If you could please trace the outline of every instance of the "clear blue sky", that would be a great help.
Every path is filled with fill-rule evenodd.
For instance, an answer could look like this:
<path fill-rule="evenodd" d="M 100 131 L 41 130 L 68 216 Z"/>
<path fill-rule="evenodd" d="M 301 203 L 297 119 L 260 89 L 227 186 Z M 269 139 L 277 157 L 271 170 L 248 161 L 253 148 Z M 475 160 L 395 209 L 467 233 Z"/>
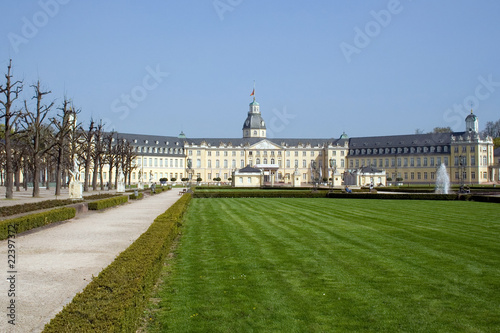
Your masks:
<path fill-rule="evenodd" d="M 44 87 L 53 93 L 47 97 L 59 104 L 65 95 L 83 110 L 79 118 L 86 123 L 90 118 L 103 119 L 117 131 L 145 134 L 176 135 L 182 130 L 190 137 L 241 137 L 255 79 L 256 96 L 271 137 L 298 138 L 337 138 L 344 131 L 351 136 L 370 136 L 414 133 L 417 128 L 428 131 L 437 126 L 449 126 L 458 131 L 464 129 L 464 119 L 472 101 L 482 130 L 486 122 L 500 119 L 500 0 L 473 1 L 456 0 L 310 1 L 279 0 L 115 1 L 43 0 L 38 1 L 3 1 L 0 25 L 0 74 L 5 74 L 9 58 L 13 59 L 15 77 L 25 80 L 24 99 L 32 96 L 31 84 L 40 79 Z"/>

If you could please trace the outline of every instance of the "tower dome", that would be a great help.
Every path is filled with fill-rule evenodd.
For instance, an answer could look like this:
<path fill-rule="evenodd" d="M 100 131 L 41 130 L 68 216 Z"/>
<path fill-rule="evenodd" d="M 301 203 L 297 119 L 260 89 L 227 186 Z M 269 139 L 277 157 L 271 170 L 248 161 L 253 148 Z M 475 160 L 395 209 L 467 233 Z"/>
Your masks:
<path fill-rule="evenodd" d="M 266 126 L 264 121 L 261 115 L 259 107 L 259 103 L 254 100 L 254 101 L 249 104 L 249 111 L 246 119 L 243 125 L 243 138 L 253 138 L 251 137 L 266 138 Z"/>
<path fill-rule="evenodd" d="M 478 132 L 478 118 L 475 114 L 474 116 L 472 109 L 471 112 L 465 119 L 466 125 L 466 132 Z"/>

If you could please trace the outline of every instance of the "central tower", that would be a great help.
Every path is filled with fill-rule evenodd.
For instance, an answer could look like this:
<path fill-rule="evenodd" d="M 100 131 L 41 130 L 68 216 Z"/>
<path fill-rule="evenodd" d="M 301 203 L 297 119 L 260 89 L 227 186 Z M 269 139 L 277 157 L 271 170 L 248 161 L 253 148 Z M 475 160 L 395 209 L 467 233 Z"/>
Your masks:
<path fill-rule="evenodd" d="M 266 126 L 264 121 L 262 118 L 259 108 L 259 103 L 255 101 L 255 96 L 253 102 L 249 104 L 249 110 L 248 115 L 244 123 L 243 128 L 243 138 L 266 138 Z"/>

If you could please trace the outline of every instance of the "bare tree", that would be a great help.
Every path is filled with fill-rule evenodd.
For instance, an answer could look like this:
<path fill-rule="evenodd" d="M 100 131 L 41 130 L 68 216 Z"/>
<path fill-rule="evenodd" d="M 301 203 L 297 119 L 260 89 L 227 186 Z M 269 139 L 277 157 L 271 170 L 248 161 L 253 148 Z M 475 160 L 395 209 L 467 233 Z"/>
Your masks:
<path fill-rule="evenodd" d="M 42 103 L 43 96 L 44 96 L 52 92 L 50 91 L 41 91 L 39 80 L 36 85 L 32 85 L 35 91 L 35 95 L 33 97 L 36 101 L 35 111 L 31 111 L 26 100 L 24 103 L 25 107 L 23 116 L 24 120 L 24 136 L 28 138 L 30 143 L 29 152 L 31 159 L 31 166 L 33 181 L 33 197 L 39 196 L 39 186 L 41 163 L 44 156 L 54 145 L 53 141 L 48 138 L 52 135 L 50 126 L 49 126 L 44 123 L 47 116 L 54 103 L 53 101 L 48 105 Z"/>
<path fill-rule="evenodd" d="M 6 177 L 5 181 L 6 191 L 6 199 L 13 199 L 13 172 L 11 138 L 11 134 L 13 130 L 10 125 L 15 122 L 15 118 L 18 117 L 19 113 L 12 110 L 13 102 L 18 99 L 19 95 L 23 88 L 22 81 L 16 81 L 12 82 L 12 75 L 11 71 L 12 65 L 12 60 L 10 59 L 7 72 L 5 76 L 6 81 L 5 85 L 0 85 L 0 94 L 3 94 L 4 99 L 0 99 L 0 104 L 3 108 L 0 108 L 0 118 L 4 118 L 4 138 L 5 160 L 5 171 Z"/>
<path fill-rule="evenodd" d="M 122 153 L 123 151 L 123 162 L 124 160 L 123 166 L 125 178 L 127 180 L 128 178 L 128 184 L 130 188 L 131 182 L 131 172 L 137 168 L 137 166 L 135 163 L 135 159 L 137 155 L 134 150 L 134 148 L 130 142 L 125 142 L 123 146 Z"/>
<path fill-rule="evenodd" d="M 97 186 L 98 176 L 100 173 L 101 190 L 103 181 L 102 176 L 102 166 L 101 166 L 104 153 L 105 153 L 104 142 L 104 125 L 101 119 L 94 130 L 94 147 L 91 153 L 93 161 L 93 174 L 92 187 L 94 191 L 97 190 Z"/>
<path fill-rule="evenodd" d="M 116 132 L 112 131 L 105 134 L 104 139 L 104 148 L 105 152 L 103 164 L 105 163 L 108 164 L 108 180 L 109 178 L 108 190 L 112 189 L 113 185 L 112 172 L 115 166 L 116 160 L 116 151 L 115 147 L 113 143 Z"/>
<path fill-rule="evenodd" d="M 75 136 L 71 134 L 74 133 L 77 126 L 76 123 L 76 115 L 80 112 L 73 109 L 69 100 L 65 98 L 60 108 L 57 109 L 61 111 L 57 116 L 57 117 L 50 119 L 56 131 L 55 136 L 54 158 L 55 162 L 55 183 L 56 181 L 55 195 L 60 195 L 63 178 L 64 168 L 73 168 L 73 157 L 71 150 L 74 144 L 71 140 Z"/>
<path fill-rule="evenodd" d="M 82 134 L 80 142 L 80 147 L 81 147 L 79 156 L 82 161 L 84 165 L 84 180 L 83 189 L 85 192 L 89 191 L 89 178 L 90 170 L 92 162 L 92 154 L 94 147 L 95 142 L 94 137 L 95 126 L 92 118 L 89 124 L 88 130 L 82 130 L 81 134 Z"/>
<path fill-rule="evenodd" d="M 483 132 L 484 135 L 491 136 L 492 138 L 496 138 L 500 137 L 500 120 L 499 120 L 495 122 L 491 121 L 488 121 L 485 126 L 485 130 Z"/>

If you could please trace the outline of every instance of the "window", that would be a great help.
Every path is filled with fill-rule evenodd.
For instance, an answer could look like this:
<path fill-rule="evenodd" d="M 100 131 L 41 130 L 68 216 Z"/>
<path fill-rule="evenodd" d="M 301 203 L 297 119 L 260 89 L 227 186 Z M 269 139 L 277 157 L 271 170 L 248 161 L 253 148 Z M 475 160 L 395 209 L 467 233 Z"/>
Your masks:
<path fill-rule="evenodd" d="M 421 159 L 419 156 L 416 160 L 417 163 L 417 167 L 421 167 Z"/>
<path fill-rule="evenodd" d="M 299 156 L 298 151 L 295 151 L 294 154 L 295 157 L 298 157 Z"/>
<path fill-rule="evenodd" d="M 223 166 L 224 168 L 228 168 L 228 160 L 226 159 L 224 159 L 224 163 Z"/>
<path fill-rule="evenodd" d="M 199 156 L 201 156 L 201 151 L 199 150 L 198 149 L 196 155 Z"/>
<path fill-rule="evenodd" d="M 341 168 L 344 168 L 345 166 L 345 160 L 343 159 L 341 159 Z"/>
<path fill-rule="evenodd" d="M 152 162 L 152 158 L 149 158 L 149 165 L 150 167 L 153 166 Z"/>
<path fill-rule="evenodd" d="M 462 152 L 465 153 L 467 152 L 467 147 L 466 146 L 462 146 Z"/>
<path fill-rule="evenodd" d="M 454 147 L 454 152 L 457 153 L 458 153 L 459 149 L 459 147 L 457 146 Z"/>
<path fill-rule="evenodd" d="M 407 167 L 408 165 L 408 158 L 404 158 L 404 167 Z"/>
<path fill-rule="evenodd" d="M 303 151 L 303 156 L 306 156 L 307 152 L 305 151 Z"/>
<path fill-rule="evenodd" d="M 216 159 L 215 163 L 216 161 L 216 163 L 215 167 L 218 168 L 220 168 L 220 163 L 219 159 Z"/>
<path fill-rule="evenodd" d="M 421 178 L 421 174 L 419 171 L 417 174 L 417 179 L 420 180 Z"/>
<path fill-rule="evenodd" d="M 220 151 L 216 151 L 216 156 L 220 156 Z"/>
<path fill-rule="evenodd" d="M 401 158 L 398 157 L 397 160 L 397 166 L 400 167 L 401 167 Z"/>
<path fill-rule="evenodd" d="M 307 162 L 304 158 L 303 163 L 303 168 L 306 168 L 307 166 Z"/>
<path fill-rule="evenodd" d="M 288 158 L 286 161 L 286 167 L 289 168 L 290 166 L 290 161 Z"/>
<path fill-rule="evenodd" d="M 207 156 L 211 156 L 211 151 L 208 151 L 207 154 Z"/>
<path fill-rule="evenodd" d="M 213 167 L 212 166 L 211 160 L 207 160 L 207 167 L 209 168 Z"/>
<path fill-rule="evenodd" d="M 434 180 L 435 178 L 435 172 L 431 172 L 431 180 Z"/>
<path fill-rule="evenodd" d="M 476 176 L 475 172 L 473 170 L 471 173 L 471 179 L 474 180 L 475 180 Z"/>
<path fill-rule="evenodd" d="M 233 169 L 236 168 L 236 161 L 234 158 L 232 161 L 232 167 Z"/>
<path fill-rule="evenodd" d="M 423 166 L 426 167 L 427 167 L 428 163 L 428 161 L 427 157 L 424 157 L 423 160 Z"/>
<path fill-rule="evenodd" d="M 158 165 L 158 160 L 156 157 L 154 160 L 154 166 L 157 167 Z"/>
<path fill-rule="evenodd" d="M 414 157 L 410 158 L 410 166 L 413 167 L 414 167 L 415 163 L 414 162 L 414 158 L 412 158 Z"/>
<path fill-rule="evenodd" d="M 257 158 L 256 160 L 256 164 L 260 164 L 260 158 Z"/>
<path fill-rule="evenodd" d="M 407 180 L 408 178 L 408 174 L 406 171 L 404 174 L 404 180 Z"/>
<path fill-rule="evenodd" d="M 228 156 L 228 151 L 224 151 L 224 156 Z"/>
<path fill-rule="evenodd" d="M 197 159 L 196 163 L 196 167 L 199 168 L 201 168 L 201 159 Z"/>
<path fill-rule="evenodd" d="M 188 153 L 189 156 L 192 156 L 192 150 L 189 150 Z"/>
<path fill-rule="evenodd" d="M 159 161 L 159 166 L 162 167 L 163 167 L 163 158 L 160 158 Z"/>
<path fill-rule="evenodd" d="M 434 159 L 434 157 L 431 157 L 430 160 L 430 165 L 431 167 L 435 166 Z"/>
<path fill-rule="evenodd" d="M 447 167 L 449 164 L 449 158 L 448 157 L 444 157 L 444 163 Z"/>
<path fill-rule="evenodd" d="M 244 166 L 244 161 L 242 158 L 240 161 L 240 168 L 244 168 L 245 164 Z"/>
<path fill-rule="evenodd" d="M 428 178 L 428 173 L 426 172 L 424 172 L 424 180 L 427 180 Z"/>
<path fill-rule="evenodd" d="M 412 172 L 410 174 L 410 179 L 413 180 L 415 179 L 415 174 L 416 173 Z"/>

